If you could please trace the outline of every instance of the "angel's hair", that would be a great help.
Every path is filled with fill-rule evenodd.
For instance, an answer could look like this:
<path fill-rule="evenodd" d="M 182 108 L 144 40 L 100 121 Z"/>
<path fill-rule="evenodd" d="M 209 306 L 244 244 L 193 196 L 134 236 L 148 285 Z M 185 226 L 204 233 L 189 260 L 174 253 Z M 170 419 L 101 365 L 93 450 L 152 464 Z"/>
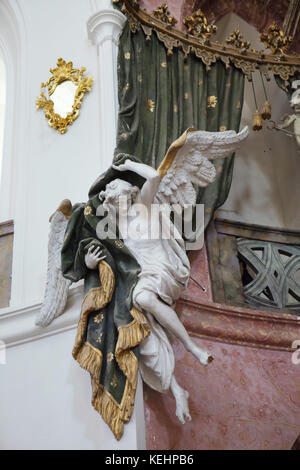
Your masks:
<path fill-rule="evenodd" d="M 106 185 L 105 190 L 100 192 L 99 197 L 100 200 L 103 201 L 103 206 L 108 208 L 110 205 L 115 206 L 119 203 L 119 199 L 121 196 L 126 197 L 131 197 L 131 202 L 135 202 L 134 201 L 139 191 L 139 188 L 131 184 L 124 180 L 117 178 Z"/>

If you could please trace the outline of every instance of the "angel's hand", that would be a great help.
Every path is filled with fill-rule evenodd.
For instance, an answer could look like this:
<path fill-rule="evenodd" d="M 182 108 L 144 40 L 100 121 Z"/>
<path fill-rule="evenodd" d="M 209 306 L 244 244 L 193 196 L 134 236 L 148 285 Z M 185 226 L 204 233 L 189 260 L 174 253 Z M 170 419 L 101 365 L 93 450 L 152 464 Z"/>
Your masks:
<path fill-rule="evenodd" d="M 100 247 L 96 247 L 92 245 L 85 256 L 85 262 L 86 266 L 90 269 L 96 269 L 97 266 L 100 261 L 106 258 L 106 256 L 102 256 L 102 251 Z"/>
<path fill-rule="evenodd" d="M 127 159 L 123 164 L 117 165 L 112 165 L 112 168 L 116 169 L 114 170 L 123 171 L 132 170 L 132 164 L 133 162 L 129 159 Z"/>

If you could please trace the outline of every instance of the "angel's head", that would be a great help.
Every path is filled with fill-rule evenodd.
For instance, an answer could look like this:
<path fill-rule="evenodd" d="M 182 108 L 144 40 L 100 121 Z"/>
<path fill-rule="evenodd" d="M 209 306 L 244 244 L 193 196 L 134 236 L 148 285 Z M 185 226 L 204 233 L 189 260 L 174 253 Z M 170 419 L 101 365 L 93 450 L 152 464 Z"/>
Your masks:
<path fill-rule="evenodd" d="M 103 206 L 105 210 L 109 210 L 112 205 L 117 212 L 120 203 L 127 205 L 127 207 L 131 206 L 135 199 L 139 190 L 138 186 L 134 186 L 126 181 L 118 178 L 112 181 L 106 185 L 105 190 L 99 193 L 99 199 L 103 202 Z"/>

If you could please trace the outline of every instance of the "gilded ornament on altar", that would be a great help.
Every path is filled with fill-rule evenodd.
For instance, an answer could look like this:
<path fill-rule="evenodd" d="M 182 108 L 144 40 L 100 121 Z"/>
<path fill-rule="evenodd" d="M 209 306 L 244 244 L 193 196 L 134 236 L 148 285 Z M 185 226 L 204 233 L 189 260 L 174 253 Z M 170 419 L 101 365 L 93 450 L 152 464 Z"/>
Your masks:
<path fill-rule="evenodd" d="M 285 36 L 284 33 L 277 24 L 274 22 L 268 27 L 267 31 L 261 34 L 260 39 L 266 47 L 266 48 L 271 50 L 274 55 L 280 53 L 284 54 L 286 50 L 291 44 L 293 39 L 292 36 Z"/>
<path fill-rule="evenodd" d="M 207 98 L 207 107 L 210 108 L 215 108 L 217 104 L 218 100 L 216 96 L 212 95 Z"/>
<path fill-rule="evenodd" d="M 161 6 L 156 8 L 153 12 L 154 17 L 167 24 L 169 27 L 173 26 L 177 23 L 177 19 L 171 15 L 170 11 L 169 11 L 167 3 L 163 2 Z"/>
<path fill-rule="evenodd" d="M 226 43 L 229 44 L 234 47 L 243 51 L 244 51 L 248 50 L 250 46 L 250 42 L 246 41 L 243 41 L 243 37 L 239 29 L 237 29 L 226 39 Z"/>
<path fill-rule="evenodd" d="M 81 106 L 85 93 L 91 90 L 93 83 L 93 77 L 85 77 L 84 74 L 87 68 L 75 69 L 72 62 L 67 62 L 60 57 L 57 62 L 57 67 L 49 69 L 52 75 L 47 82 L 41 84 L 41 94 L 36 100 L 36 109 L 43 109 L 49 125 L 63 134 L 67 133 L 68 128 L 79 116 Z"/>
<path fill-rule="evenodd" d="M 188 28 L 188 33 L 196 37 L 206 39 L 210 38 L 214 34 L 216 33 L 217 29 L 216 25 L 208 24 L 207 19 L 200 8 L 190 16 L 185 17 L 183 20 L 184 25 Z"/>

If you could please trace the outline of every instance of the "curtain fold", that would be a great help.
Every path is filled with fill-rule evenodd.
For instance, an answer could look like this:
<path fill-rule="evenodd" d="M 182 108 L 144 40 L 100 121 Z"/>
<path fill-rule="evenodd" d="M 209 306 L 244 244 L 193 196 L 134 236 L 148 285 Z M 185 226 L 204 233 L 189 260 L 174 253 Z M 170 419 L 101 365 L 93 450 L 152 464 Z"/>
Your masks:
<path fill-rule="evenodd" d="M 191 53 L 186 58 L 182 50 L 176 49 L 170 57 L 165 47 L 154 34 L 146 40 L 144 33 L 140 30 L 133 34 L 127 21 L 120 38 L 118 60 L 119 117 L 115 155 L 122 152 L 133 154 L 145 163 L 157 168 L 163 159 L 170 144 L 175 140 L 189 127 L 207 131 L 239 130 L 243 103 L 244 85 L 244 74 L 233 66 L 226 69 L 224 63 L 220 61 L 211 66 L 211 70 L 207 71 L 203 62 Z M 231 184 L 234 156 L 223 160 L 216 161 L 217 179 L 212 185 L 198 192 L 198 203 L 205 203 L 206 225 L 216 208 L 223 204 L 227 197 Z"/>

